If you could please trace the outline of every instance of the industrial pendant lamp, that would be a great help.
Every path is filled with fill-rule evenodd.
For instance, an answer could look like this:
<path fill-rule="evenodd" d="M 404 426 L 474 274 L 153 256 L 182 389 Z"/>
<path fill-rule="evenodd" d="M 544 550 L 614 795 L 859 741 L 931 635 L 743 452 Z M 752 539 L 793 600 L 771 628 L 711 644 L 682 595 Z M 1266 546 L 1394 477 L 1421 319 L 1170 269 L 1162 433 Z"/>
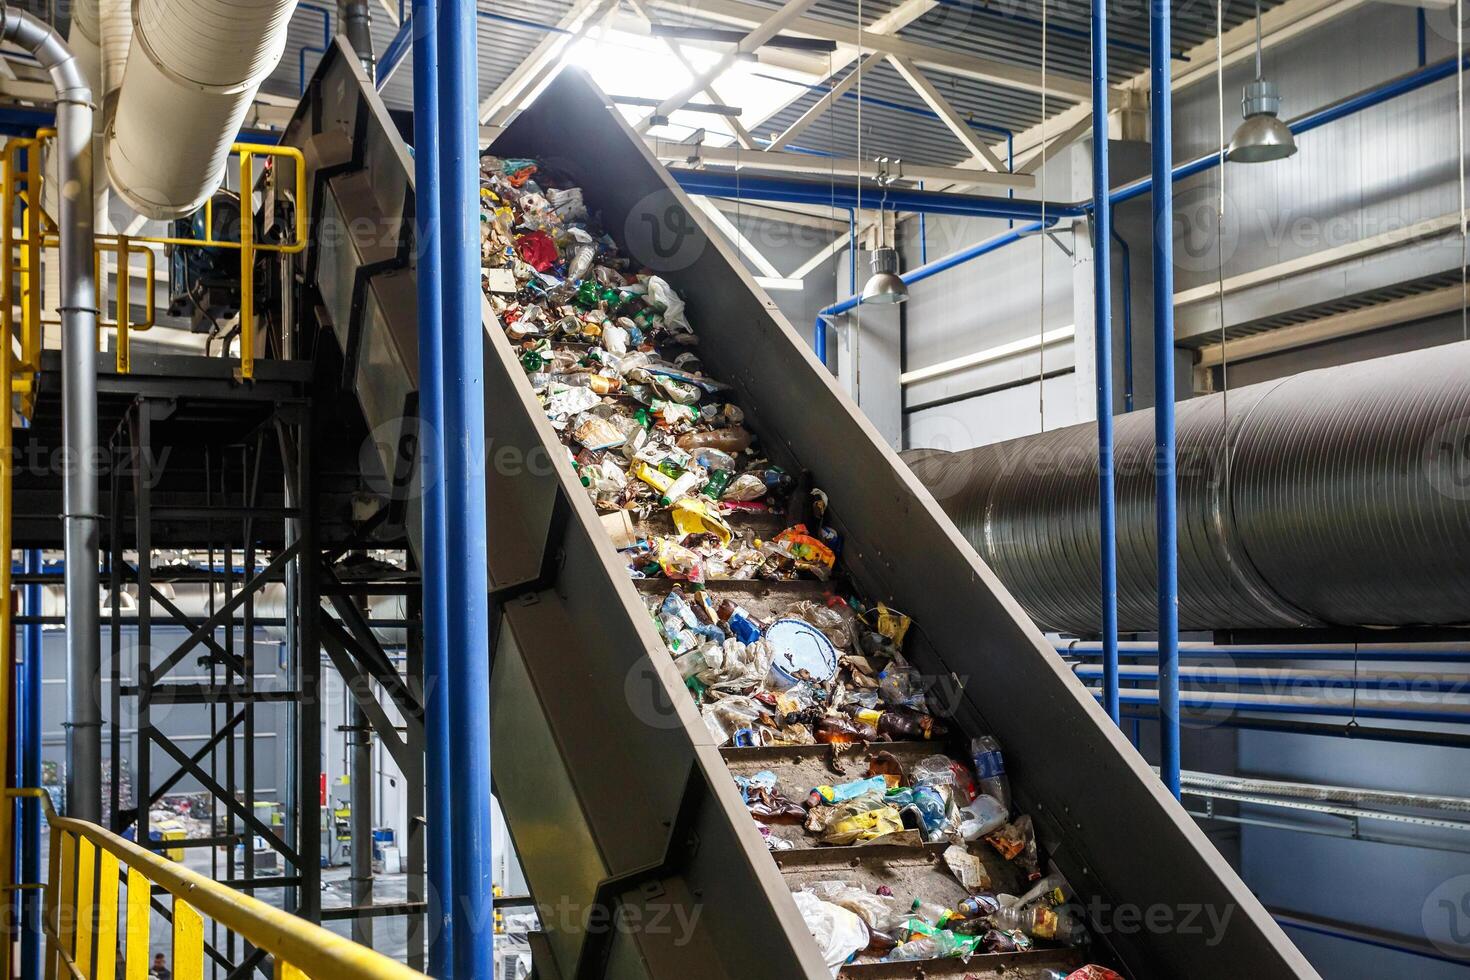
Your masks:
<path fill-rule="evenodd" d="M 1256 0 L 1256 68 L 1255 79 L 1243 87 L 1242 108 L 1244 120 L 1236 130 L 1227 151 L 1227 159 L 1235 162 L 1250 163 L 1273 161 L 1288 158 L 1298 150 L 1289 127 L 1278 118 L 1280 96 L 1277 87 L 1262 77 L 1262 47 L 1260 5 Z"/>
<path fill-rule="evenodd" d="M 879 160 L 878 180 L 884 189 L 884 199 L 879 208 L 878 221 L 879 244 L 872 254 L 871 261 L 872 274 L 863 289 L 862 302 L 866 304 L 897 304 L 908 300 L 908 287 L 898 275 L 899 260 L 897 252 L 894 248 L 883 243 L 884 227 L 885 223 L 882 216 L 886 202 L 886 189 L 891 178 L 887 171 L 888 159 Z"/>

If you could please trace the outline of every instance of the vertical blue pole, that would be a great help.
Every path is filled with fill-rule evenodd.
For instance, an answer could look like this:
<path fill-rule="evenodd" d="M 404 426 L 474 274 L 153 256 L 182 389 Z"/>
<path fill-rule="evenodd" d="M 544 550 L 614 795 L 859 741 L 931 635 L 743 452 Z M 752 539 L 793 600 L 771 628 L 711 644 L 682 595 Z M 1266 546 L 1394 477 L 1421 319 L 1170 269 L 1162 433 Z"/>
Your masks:
<path fill-rule="evenodd" d="M 1098 447 L 1101 611 L 1103 658 L 1103 704 L 1115 724 L 1120 722 L 1118 668 L 1116 536 L 1115 519 L 1111 295 L 1112 208 L 1107 202 L 1110 191 L 1108 125 L 1107 0 L 1092 0 L 1093 200 L 1100 203 L 1093 211 L 1094 267 L 1094 325 Z"/>
<path fill-rule="evenodd" d="M 429 974 L 442 979 L 452 977 L 453 921 L 452 917 L 451 788 L 453 777 L 448 699 L 450 673 L 447 638 L 447 606 L 444 595 L 446 546 L 444 490 L 442 298 L 439 131 L 437 26 L 437 0 L 413 0 L 411 18 L 413 61 L 416 280 L 418 313 L 420 450 L 423 533 L 421 573 L 426 711 L 426 791 L 428 888 Z"/>
<path fill-rule="evenodd" d="M 480 292 L 477 38 L 475 5 L 461 0 L 447 0 L 438 8 L 439 100 L 440 115 L 443 326 L 443 424 L 445 456 L 445 533 L 454 546 L 445 555 L 445 600 L 449 614 L 447 636 L 454 680 L 448 692 L 453 771 L 450 796 L 452 806 L 453 914 L 456 924 L 452 974 L 462 980 L 488 980 L 494 976 L 493 943 L 489 941 L 493 926 L 489 638 L 485 460 L 482 296 Z"/>
<path fill-rule="evenodd" d="M 41 787 L 42 705 L 42 676 L 43 636 L 39 621 L 24 626 L 20 708 L 21 736 L 19 786 L 26 787 Z M 22 893 L 21 976 L 29 979 L 42 977 L 40 892 L 28 890 Z M 20 882 L 31 883 L 40 881 L 41 815 L 39 800 L 26 799 L 21 806 L 22 830 L 20 838 Z M 28 616 L 39 617 L 41 613 L 43 586 L 29 582 L 24 588 L 24 610 Z M 25 572 L 38 575 L 42 570 L 42 556 L 39 550 L 32 549 L 25 552 Z"/>
<path fill-rule="evenodd" d="M 1168 0 L 1150 0 L 1151 161 L 1152 165 L 1154 349 L 1155 369 L 1155 453 L 1158 589 L 1159 701 L 1161 737 L 1161 774 L 1167 787 L 1177 798 L 1180 793 L 1180 757 L 1177 583 L 1177 513 L 1176 490 L 1173 275 L 1172 252 L 1172 199 L 1171 158 L 1172 154 L 1170 53 L 1171 49 L 1171 14 Z"/>

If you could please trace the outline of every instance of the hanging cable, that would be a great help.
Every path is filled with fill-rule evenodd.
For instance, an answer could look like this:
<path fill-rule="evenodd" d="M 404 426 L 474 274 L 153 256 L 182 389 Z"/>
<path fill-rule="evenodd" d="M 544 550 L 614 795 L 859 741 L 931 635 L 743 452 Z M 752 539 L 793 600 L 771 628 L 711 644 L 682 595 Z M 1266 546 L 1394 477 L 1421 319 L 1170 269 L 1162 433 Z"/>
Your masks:
<path fill-rule="evenodd" d="M 1467 203 L 1466 174 L 1464 161 L 1465 145 L 1464 41 L 1464 0 L 1456 0 L 1456 34 L 1457 168 L 1459 207 L 1459 228 L 1461 240 L 1462 339 L 1470 339 L 1470 282 L 1467 278 L 1467 266 L 1470 262 L 1470 256 L 1467 252 Z"/>
<path fill-rule="evenodd" d="M 1226 166 L 1225 107 L 1223 81 L 1223 0 L 1216 0 L 1216 36 L 1215 40 L 1219 154 L 1216 226 L 1216 301 L 1221 352 L 1221 377 L 1222 441 L 1221 448 L 1225 497 L 1228 507 L 1232 452 L 1229 425 L 1228 390 L 1228 357 L 1224 286 L 1223 281 L 1224 247 L 1224 227 L 1227 201 L 1226 184 Z M 1258 34 L 1256 76 L 1261 77 L 1259 33 L 1260 29 L 1260 4 L 1256 1 L 1257 30 Z"/>
<path fill-rule="evenodd" d="M 1038 398 L 1039 432 L 1045 432 L 1045 344 L 1046 322 L 1046 263 L 1047 257 L 1046 242 L 1048 235 L 1046 211 L 1047 153 L 1046 130 L 1047 114 L 1048 22 L 1048 0 L 1041 0 L 1041 99 L 1039 189 L 1040 197 L 1040 306 L 1038 340 Z"/>

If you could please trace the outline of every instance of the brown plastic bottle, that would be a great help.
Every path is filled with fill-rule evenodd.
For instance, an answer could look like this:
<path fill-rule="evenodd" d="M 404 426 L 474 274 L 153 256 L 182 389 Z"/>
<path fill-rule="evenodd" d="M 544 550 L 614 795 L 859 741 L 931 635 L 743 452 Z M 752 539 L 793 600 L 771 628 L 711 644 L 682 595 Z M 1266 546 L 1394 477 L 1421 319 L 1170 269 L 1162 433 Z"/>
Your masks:
<path fill-rule="evenodd" d="M 742 426 L 730 426 L 711 430 L 686 433 L 678 437 L 677 445 L 689 453 L 701 449 L 715 449 L 733 456 L 749 448 L 753 441 L 753 435 Z"/>

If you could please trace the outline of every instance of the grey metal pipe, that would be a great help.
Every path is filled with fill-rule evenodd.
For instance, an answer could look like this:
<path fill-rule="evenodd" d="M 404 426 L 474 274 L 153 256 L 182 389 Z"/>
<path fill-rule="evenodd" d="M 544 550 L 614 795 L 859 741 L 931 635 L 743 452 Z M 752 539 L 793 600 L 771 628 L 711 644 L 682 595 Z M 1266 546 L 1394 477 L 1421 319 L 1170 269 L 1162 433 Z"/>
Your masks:
<path fill-rule="evenodd" d="M 1329 803 L 1340 803 L 1439 810 L 1453 812 L 1470 813 L 1470 798 L 1462 797 L 1266 779 L 1186 770 L 1181 775 L 1182 783 L 1191 787 L 1275 796 Z"/>
<path fill-rule="evenodd" d="M 0 38 L 28 51 L 51 76 L 56 96 L 61 292 L 59 307 L 62 322 L 64 433 L 64 506 L 68 705 L 67 726 L 67 812 L 71 816 L 97 823 L 101 818 L 101 709 L 98 558 L 99 525 L 96 366 L 97 293 L 94 272 L 94 234 L 92 145 L 93 97 L 81 65 L 56 30 L 28 13 L 0 4 Z"/>
<path fill-rule="evenodd" d="M 372 802 L 373 796 L 372 733 L 367 716 L 356 695 L 350 692 L 347 696 L 349 707 L 350 729 L 349 733 L 350 755 L 349 765 L 350 831 L 352 843 L 350 877 L 351 903 L 360 910 L 373 904 L 372 835 Z M 352 938 L 356 942 L 370 947 L 373 941 L 373 921 L 370 916 L 358 914 L 352 920 Z"/>
<path fill-rule="evenodd" d="M 371 10 L 368 0 L 343 0 L 339 6 L 339 14 L 341 19 L 343 32 L 369 80 L 375 80 L 376 61 L 371 30 Z"/>
<path fill-rule="evenodd" d="M 1466 452 L 1470 440 L 1470 343 L 1459 342 L 1301 374 L 1228 392 L 1190 399 L 1178 404 L 1179 614 L 1183 629 L 1290 628 L 1331 625 L 1459 625 L 1470 619 L 1470 483 Z M 1100 627 L 1097 463 L 1094 426 L 1085 424 L 957 453 L 922 452 L 907 456 L 912 468 L 1025 610 L 1044 629 L 1095 636 Z M 1137 411 L 1115 418 L 1119 630 L 1139 633 L 1157 628 L 1152 412 Z"/>

